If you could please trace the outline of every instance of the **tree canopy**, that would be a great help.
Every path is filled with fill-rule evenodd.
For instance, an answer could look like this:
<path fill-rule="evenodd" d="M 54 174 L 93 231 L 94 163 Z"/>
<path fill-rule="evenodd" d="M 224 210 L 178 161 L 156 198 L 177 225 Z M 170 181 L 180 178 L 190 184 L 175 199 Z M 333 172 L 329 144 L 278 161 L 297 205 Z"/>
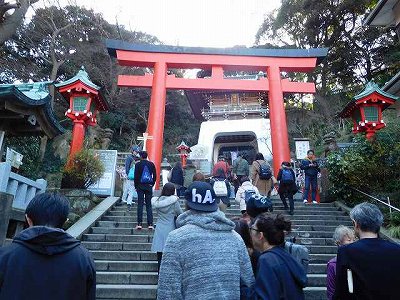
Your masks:
<path fill-rule="evenodd" d="M 300 111 L 293 109 L 288 118 L 294 117 L 295 122 L 288 122 L 297 125 L 289 129 L 294 136 L 309 136 L 318 144 L 323 134 L 332 131 L 347 131 L 342 121 L 336 115 L 351 98 L 362 89 L 362 85 L 373 79 L 378 84 L 382 85 L 398 72 L 400 51 L 398 40 L 393 29 L 362 26 L 362 21 L 375 5 L 377 1 L 373 0 L 360 0 L 356 1 L 340 0 L 282 0 L 282 6 L 277 10 L 266 16 L 256 35 L 256 43 L 258 47 L 310 48 L 325 47 L 329 49 L 327 57 L 316 69 L 311 79 L 316 82 L 318 91 L 315 97 L 312 111 Z"/>

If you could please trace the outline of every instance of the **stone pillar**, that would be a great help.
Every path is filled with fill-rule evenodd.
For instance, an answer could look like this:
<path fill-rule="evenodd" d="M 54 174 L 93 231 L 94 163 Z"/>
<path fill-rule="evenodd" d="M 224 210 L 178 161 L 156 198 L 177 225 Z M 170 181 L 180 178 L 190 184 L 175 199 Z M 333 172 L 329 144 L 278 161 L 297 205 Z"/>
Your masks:
<path fill-rule="evenodd" d="M 269 112 L 272 144 L 273 164 L 274 174 L 277 177 L 282 161 L 290 161 L 290 153 L 286 118 L 281 81 L 280 70 L 278 66 L 269 66 L 267 69 L 268 80 L 269 84 Z"/>
<path fill-rule="evenodd" d="M 1 247 L 4 243 L 6 237 L 9 221 L 10 216 L 12 207 L 13 197 L 12 195 L 1 192 L 0 193 L 0 245 Z"/>
<path fill-rule="evenodd" d="M 165 114 L 166 96 L 166 86 L 167 66 L 165 62 L 155 62 L 154 71 L 150 104 L 147 133 L 154 138 L 147 140 L 146 144 L 148 151 L 149 160 L 153 161 L 155 165 L 157 173 L 157 179 L 155 189 L 158 189 L 160 185 L 160 181 L 159 177 L 161 169 L 164 123 Z"/>

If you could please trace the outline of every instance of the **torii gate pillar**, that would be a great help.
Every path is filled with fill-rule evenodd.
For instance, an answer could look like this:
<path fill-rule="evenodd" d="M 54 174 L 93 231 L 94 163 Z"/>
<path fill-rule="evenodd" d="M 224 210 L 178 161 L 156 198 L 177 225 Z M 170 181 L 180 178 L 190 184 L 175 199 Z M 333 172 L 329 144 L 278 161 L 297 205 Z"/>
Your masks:
<path fill-rule="evenodd" d="M 269 110 L 271 134 L 272 148 L 272 152 L 274 156 L 273 161 L 273 167 L 275 176 L 277 176 L 280 166 L 283 161 L 290 161 L 290 154 L 288 138 L 287 125 L 281 81 L 280 68 L 277 66 L 271 66 L 267 68 L 267 73 L 269 80 Z"/>
<path fill-rule="evenodd" d="M 150 160 L 153 161 L 156 167 L 157 174 L 160 174 L 161 169 L 160 168 L 162 159 L 163 137 L 165 113 L 166 97 L 166 86 L 167 66 L 165 62 L 155 62 L 154 71 L 150 103 L 147 132 L 154 138 L 147 140 L 146 147 Z M 155 188 L 158 189 L 160 183 L 158 177 L 157 179 Z"/>

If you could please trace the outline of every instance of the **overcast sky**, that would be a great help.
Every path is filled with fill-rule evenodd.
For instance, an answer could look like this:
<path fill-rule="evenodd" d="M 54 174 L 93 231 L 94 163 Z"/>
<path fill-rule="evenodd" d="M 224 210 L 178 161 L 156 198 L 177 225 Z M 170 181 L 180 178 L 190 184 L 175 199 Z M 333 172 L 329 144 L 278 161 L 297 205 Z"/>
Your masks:
<path fill-rule="evenodd" d="M 163 43 L 171 45 L 211 47 L 231 47 L 237 45 L 253 46 L 255 39 L 255 35 L 264 18 L 264 15 L 280 5 L 280 0 L 81 0 L 76 2 L 103 14 L 107 22 L 114 23 L 117 17 L 119 23 L 125 25 L 128 29 L 142 31 L 157 36 Z"/>

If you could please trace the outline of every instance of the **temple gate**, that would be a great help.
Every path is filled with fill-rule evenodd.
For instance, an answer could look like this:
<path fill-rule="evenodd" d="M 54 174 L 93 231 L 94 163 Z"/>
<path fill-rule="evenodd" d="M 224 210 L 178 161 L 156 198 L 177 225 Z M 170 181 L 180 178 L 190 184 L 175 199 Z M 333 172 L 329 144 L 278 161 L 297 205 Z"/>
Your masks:
<path fill-rule="evenodd" d="M 274 172 L 278 172 L 281 162 L 290 160 L 290 153 L 284 102 L 284 93 L 315 93 L 315 84 L 311 82 L 293 82 L 288 79 L 282 79 L 281 72 L 312 72 L 315 67 L 327 54 L 327 48 L 305 49 L 282 49 L 216 48 L 184 47 L 136 44 L 115 40 L 107 40 L 106 45 L 111 56 L 117 58 L 119 64 L 123 66 L 155 68 L 153 74 L 147 74 L 143 76 L 129 75 L 118 75 L 118 87 L 133 87 L 152 88 L 147 131 L 149 135 L 153 136 L 153 140 L 147 140 L 147 146 L 149 157 L 155 164 L 159 174 L 161 165 L 166 96 L 166 89 L 188 90 L 251 91 L 264 91 L 268 92 Z M 178 78 L 173 75 L 168 75 L 168 69 L 198 69 L 211 70 L 211 77 L 194 79 Z M 228 71 L 267 72 L 267 77 L 252 81 L 246 80 L 234 80 L 226 79 L 223 73 Z M 158 180 L 155 188 L 159 186 Z"/>

